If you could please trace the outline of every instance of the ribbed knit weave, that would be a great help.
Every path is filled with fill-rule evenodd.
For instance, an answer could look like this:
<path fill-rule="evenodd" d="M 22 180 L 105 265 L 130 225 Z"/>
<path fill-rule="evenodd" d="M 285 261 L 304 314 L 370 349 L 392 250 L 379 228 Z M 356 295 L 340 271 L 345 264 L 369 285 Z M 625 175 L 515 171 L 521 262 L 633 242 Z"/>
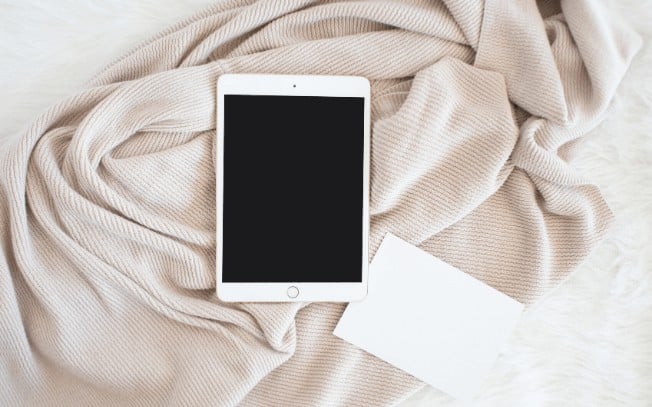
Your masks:
<path fill-rule="evenodd" d="M 612 23 L 598 6 L 587 0 L 536 3 L 532 0 L 360 1 L 340 2 L 235 0 L 222 2 L 158 35 L 106 68 L 84 90 L 54 106 L 39 117 L 16 144 L 0 154 L 0 406 L 55 405 L 369 406 L 394 404 L 424 385 L 413 377 L 335 337 L 331 333 L 345 305 L 339 304 L 223 304 L 215 296 L 215 193 L 214 158 L 216 78 L 223 72 L 363 75 L 372 81 L 371 254 L 388 230 L 528 305 L 569 275 L 600 238 L 612 216 L 598 190 L 568 165 L 577 140 L 600 121 L 640 41 L 628 28 Z M 251 230 L 251 256 L 277 231 Z M 265 211 L 266 200 L 283 197 L 261 197 L 260 208 Z"/>

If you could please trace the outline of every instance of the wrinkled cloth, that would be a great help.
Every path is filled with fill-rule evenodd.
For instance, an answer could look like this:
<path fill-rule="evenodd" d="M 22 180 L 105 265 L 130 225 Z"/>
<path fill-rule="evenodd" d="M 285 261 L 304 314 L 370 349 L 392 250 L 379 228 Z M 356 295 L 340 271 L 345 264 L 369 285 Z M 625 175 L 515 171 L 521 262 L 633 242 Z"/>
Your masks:
<path fill-rule="evenodd" d="M 420 381 L 331 334 L 345 303 L 220 303 L 215 294 L 215 175 L 216 79 L 223 72 L 362 75 L 372 83 L 371 236 L 371 256 L 388 230 L 527 305 L 564 280 L 601 239 L 612 216 L 597 187 L 578 173 L 570 163 L 580 139 L 603 119 L 617 86 L 641 42 L 636 34 L 606 15 L 599 4 L 586 0 L 534 2 L 530 0 L 358 1 L 341 2 L 224 0 L 154 37 L 104 69 L 85 88 L 42 113 L 15 144 L 0 153 L 0 405 L 54 405 L 371 406 L 396 404 L 424 385 Z M 275 231 L 251 230 L 251 254 L 275 236 Z M 260 197 L 260 210 L 265 210 L 266 200 L 283 197 Z"/>

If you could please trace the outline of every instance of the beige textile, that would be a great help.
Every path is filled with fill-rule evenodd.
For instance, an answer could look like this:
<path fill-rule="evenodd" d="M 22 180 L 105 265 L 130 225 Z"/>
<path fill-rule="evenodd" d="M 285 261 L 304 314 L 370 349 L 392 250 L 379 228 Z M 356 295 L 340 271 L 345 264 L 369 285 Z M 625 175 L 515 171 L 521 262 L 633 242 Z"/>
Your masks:
<path fill-rule="evenodd" d="M 418 380 L 331 335 L 344 304 L 223 304 L 215 297 L 215 193 L 214 158 L 216 78 L 225 72 L 363 75 L 372 81 L 371 254 L 388 230 L 528 305 L 569 275 L 602 236 L 612 216 L 597 188 L 568 165 L 580 137 L 599 123 L 641 40 L 589 0 L 535 2 L 530 0 L 358 1 L 339 2 L 230 0 L 220 2 L 144 43 L 102 71 L 85 89 L 45 111 L 0 158 L 0 405 L 65 405 L 370 406 L 395 404 L 424 385 Z M 251 255 L 277 231 L 251 230 Z"/>

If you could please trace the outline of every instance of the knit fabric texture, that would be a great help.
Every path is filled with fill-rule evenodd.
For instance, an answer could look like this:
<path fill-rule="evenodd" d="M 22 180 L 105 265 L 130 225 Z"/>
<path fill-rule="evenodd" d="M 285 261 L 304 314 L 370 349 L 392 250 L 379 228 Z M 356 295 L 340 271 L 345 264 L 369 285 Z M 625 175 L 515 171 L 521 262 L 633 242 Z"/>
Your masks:
<path fill-rule="evenodd" d="M 159 34 L 104 69 L 84 89 L 46 110 L 0 158 L 0 405 L 48 406 L 52 405 L 371 406 L 396 404 L 424 385 L 420 381 L 331 334 L 345 303 L 221 303 L 215 295 L 215 174 L 216 80 L 221 73 L 341 74 L 366 76 L 372 82 L 371 237 L 371 256 L 388 230 L 527 305 L 566 278 L 602 236 L 612 216 L 598 189 L 569 164 L 580 138 L 600 122 L 640 42 L 638 36 L 603 12 L 600 5 L 588 0 L 548 1 L 521 0 L 287 1 L 224 0 Z M 252 256 L 276 231 L 250 230 Z M 265 211 L 266 200 L 281 198 L 262 196 L 258 205 Z"/>

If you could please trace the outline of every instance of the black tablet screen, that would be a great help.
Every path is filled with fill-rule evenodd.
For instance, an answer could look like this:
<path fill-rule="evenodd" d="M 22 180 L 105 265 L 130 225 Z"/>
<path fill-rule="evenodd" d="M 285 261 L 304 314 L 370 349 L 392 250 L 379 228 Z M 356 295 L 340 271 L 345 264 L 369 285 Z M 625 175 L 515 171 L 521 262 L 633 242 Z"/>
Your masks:
<path fill-rule="evenodd" d="M 222 252 L 222 282 L 362 282 L 363 233 L 364 107 L 364 97 L 224 95 L 224 145 Z"/>

